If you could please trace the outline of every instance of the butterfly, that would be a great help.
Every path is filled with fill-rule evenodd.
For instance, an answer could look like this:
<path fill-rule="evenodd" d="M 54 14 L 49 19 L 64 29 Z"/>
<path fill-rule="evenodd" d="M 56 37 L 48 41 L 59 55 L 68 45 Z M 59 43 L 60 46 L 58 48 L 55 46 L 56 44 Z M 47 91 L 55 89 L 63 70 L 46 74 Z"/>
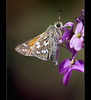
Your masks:
<path fill-rule="evenodd" d="M 34 38 L 27 41 L 23 43 L 18 45 L 19 46 L 16 46 L 15 50 L 19 53 L 25 56 L 34 56 L 42 60 L 46 61 L 50 59 L 51 59 L 56 66 L 58 64 L 59 48 L 59 40 L 62 36 L 62 31 L 60 29 L 62 26 L 62 22 L 55 22 L 54 25 L 50 25 L 47 29 L 46 31 L 39 35 L 35 37 Z"/>
<path fill-rule="evenodd" d="M 27 41 L 23 43 L 18 45 L 19 46 L 16 46 L 15 50 L 19 53 L 25 56 L 34 56 L 42 60 L 46 61 L 50 59 L 51 59 L 56 66 L 58 64 L 59 48 L 59 44 L 60 44 L 59 40 L 61 39 L 62 35 L 62 31 L 59 29 L 61 29 L 63 25 L 62 26 L 62 22 L 59 21 L 60 20 L 60 16 L 59 16 L 58 21 L 59 22 L 55 22 L 54 25 L 50 25 L 47 29 L 46 31 L 39 35 L 35 37 L 34 38 Z M 59 12 L 60 15 L 61 11 L 61 9 Z"/>

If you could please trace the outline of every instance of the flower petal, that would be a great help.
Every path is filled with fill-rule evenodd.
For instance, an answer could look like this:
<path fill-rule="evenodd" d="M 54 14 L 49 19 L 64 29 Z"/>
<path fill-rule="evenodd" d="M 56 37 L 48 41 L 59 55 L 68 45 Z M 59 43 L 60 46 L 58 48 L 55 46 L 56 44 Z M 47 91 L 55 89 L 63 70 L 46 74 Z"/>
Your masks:
<path fill-rule="evenodd" d="M 76 61 L 74 65 L 72 67 L 73 70 L 79 71 L 84 73 L 84 62 L 81 60 L 77 60 L 79 61 Z"/>
<path fill-rule="evenodd" d="M 81 31 L 83 27 L 83 23 L 80 21 L 77 25 L 75 30 L 75 34 L 81 33 Z"/>
<path fill-rule="evenodd" d="M 74 59 L 78 51 L 77 52 L 74 48 L 70 48 L 70 44 L 66 38 L 66 41 L 65 42 L 68 49 L 72 54 L 73 52 L 72 59 Z"/>
<path fill-rule="evenodd" d="M 60 62 L 59 69 L 60 74 L 62 74 L 67 68 L 68 70 L 68 68 L 71 64 L 69 59 L 64 60 L 61 64 Z"/>
<path fill-rule="evenodd" d="M 76 38 L 74 41 L 75 45 L 74 43 L 74 49 L 77 51 L 81 50 L 83 42 L 83 39 L 81 38 Z"/>
<path fill-rule="evenodd" d="M 62 37 L 62 42 L 71 35 L 70 34 L 70 33 L 68 29 L 66 28 L 64 28 L 65 32 Z"/>
<path fill-rule="evenodd" d="M 84 35 L 84 25 L 81 32 L 82 34 L 83 37 Z"/>
<path fill-rule="evenodd" d="M 65 43 L 68 49 L 71 53 L 73 53 L 72 50 L 74 48 L 70 48 L 70 42 L 69 44 L 68 39 L 66 39 Z"/>
<path fill-rule="evenodd" d="M 63 81 L 63 83 L 66 87 L 68 83 L 72 72 L 72 68 L 71 67 L 67 69 L 64 74 Z"/>
<path fill-rule="evenodd" d="M 73 27 L 72 28 L 73 30 L 74 25 L 75 24 L 71 22 L 67 22 L 62 28 L 66 27 L 67 26 Z"/>
<path fill-rule="evenodd" d="M 77 37 L 77 34 L 74 34 L 70 41 L 70 48 L 71 48 L 75 47 L 73 48 L 77 51 L 81 50 L 82 46 L 83 48 L 84 37 L 83 36 L 79 37 L 81 38 Z"/>
<path fill-rule="evenodd" d="M 74 42 L 77 37 L 75 34 L 74 34 L 71 39 L 70 42 L 70 48 L 73 48 L 75 44 L 75 42 Z"/>

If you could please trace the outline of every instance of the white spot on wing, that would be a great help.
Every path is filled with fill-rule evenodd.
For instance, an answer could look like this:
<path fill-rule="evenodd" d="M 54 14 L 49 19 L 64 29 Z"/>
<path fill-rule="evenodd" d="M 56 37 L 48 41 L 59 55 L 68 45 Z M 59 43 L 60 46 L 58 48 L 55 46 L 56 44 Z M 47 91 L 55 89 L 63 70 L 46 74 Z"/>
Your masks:
<path fill-rule="evenodd" d="M 48 45 L 50 43 L 48 42 L 44 41 L 44 46 Z"/>
<path fill-rule="evenodd" d="M 24 50 L 27 51 L 27 49 Z"/>
<path fill-rule="evenodd" d="M 44 37 L 44 39 L 48 38 L 46 37 L 48 36 Z"/>
<path fill-rule="evenodd" d="M 43 53 L 44 53 L 44 50 L 40 51 Z"/>
<path fill-rule="evenodd" d="M 38 51 L 35 53 L 40 54 L 40 52 Z"/>
<path fill-rule="evenodd" d="M 37 47 L 35 48 L 39 49 L 41 45 L 37 45 Z"/>
<path fill-rule="evenodd" d="M 48 52 L 47 48 L 46 50 L 43 50 L 40 52 L 44 53 L 48 53 Z"/>
<path fill-rule="evenodd" d="M 48 49 L 46 49 L 47 54 L 48 53 Z"/>
<path fill-rule="evenodd" d="M 38 43 L 37 41 L 36 45 L 40 45 L 39 41 Z"/>
<path fill-rule="evenodd" d="M 22 51 L 27 51 L 27 49 L 22 49 Z"/>
<path fill-rule="evenodd" d="M 26 47 L 27 46 L 24 42 L 22 45 Z"/>
<path fill-rule="evenodd" d="M 23 48 L 22 51 L 25 51 Z"/>

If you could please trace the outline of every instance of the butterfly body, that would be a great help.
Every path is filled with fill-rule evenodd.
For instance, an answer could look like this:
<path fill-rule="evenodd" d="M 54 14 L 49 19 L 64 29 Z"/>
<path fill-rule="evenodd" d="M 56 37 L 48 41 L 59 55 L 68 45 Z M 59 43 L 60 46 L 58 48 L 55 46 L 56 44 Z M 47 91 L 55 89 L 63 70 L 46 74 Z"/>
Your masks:
<path fill-rule="evenodd" d="M 26 56 L 33 56 L 37 57 L 42 60 L 46 61 L 50 59 L 54 62 L 55 65 L 59 64 L 58 63 L 59 48 L 59 39 L 60 39 L 62 34 L 60 28 L 61 26 L 62 28 L 62 24 L 61 22 L 59 23 L 58 22 L 53 25 L 50 25 L 47 29 L 46 31 L 34 38 L 22 44 L 19 45 L 14 49 L 21 54 L 25 55 Z M 60 25 L 60 27 L 57 27 L 57 24 L 61 24 Z"/>

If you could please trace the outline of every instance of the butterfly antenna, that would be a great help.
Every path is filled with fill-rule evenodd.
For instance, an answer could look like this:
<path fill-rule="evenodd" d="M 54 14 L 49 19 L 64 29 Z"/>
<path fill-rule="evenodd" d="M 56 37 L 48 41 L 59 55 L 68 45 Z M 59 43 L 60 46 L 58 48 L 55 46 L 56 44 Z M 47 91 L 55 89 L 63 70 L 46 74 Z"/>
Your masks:
<path fill-rule="evenodd" d="M 59 23 L 61 18 L 60 13 L 61 15 L 61 9 L 59 12 L 58 23 Z"/>

